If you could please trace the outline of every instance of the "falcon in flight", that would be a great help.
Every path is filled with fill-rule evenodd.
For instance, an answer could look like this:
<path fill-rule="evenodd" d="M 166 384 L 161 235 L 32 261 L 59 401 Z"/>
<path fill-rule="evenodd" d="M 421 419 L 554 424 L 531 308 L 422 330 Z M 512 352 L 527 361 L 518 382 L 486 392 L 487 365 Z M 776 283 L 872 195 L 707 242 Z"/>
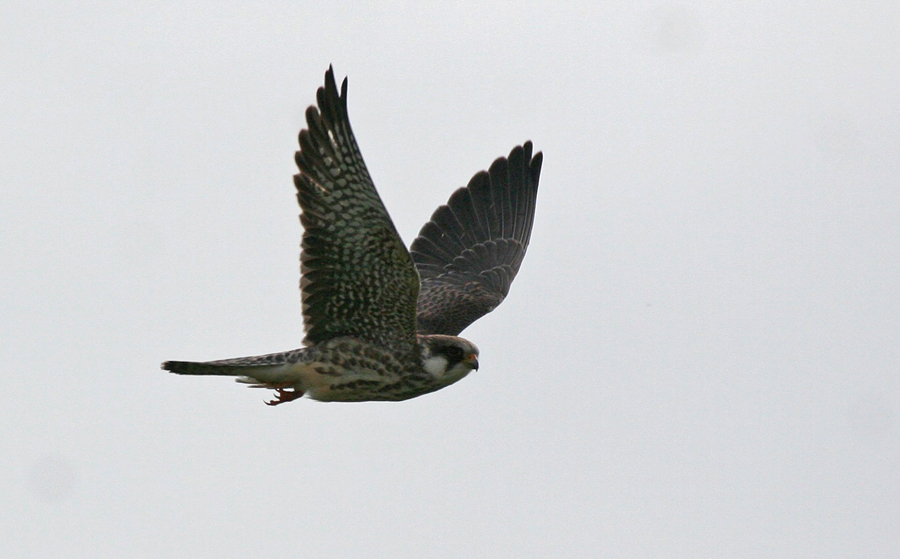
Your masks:
<path fill-rule="evenodd" d="M 240 382 L 277 391 L 272 406 L 304 396 L 321 401 L 405 400 L 444 388 L 478 369 L 478 347 L 457 334 L 503 301 L 522 262 L 530 237 L 543 154 L 533 154 L 531 141 L 514 148 L 506 158 L 497 158 L 486 172 L 482 170 L 438 208 L 407 251 L 372 182 L 352 132 L 347 111 L 347 79 L 338 91 L 331 67 L 317 93 L 317 107 L 311 105 L 306 112 L 307 129 L 301 130 L 295 160 L 300 172 L 294 176 L 303 227 L 300 286 L 306 335 L 301 349 L 265 355 L 204 362 L 165 361 L 161 368 L 178 374 L 234 376 Z"/>

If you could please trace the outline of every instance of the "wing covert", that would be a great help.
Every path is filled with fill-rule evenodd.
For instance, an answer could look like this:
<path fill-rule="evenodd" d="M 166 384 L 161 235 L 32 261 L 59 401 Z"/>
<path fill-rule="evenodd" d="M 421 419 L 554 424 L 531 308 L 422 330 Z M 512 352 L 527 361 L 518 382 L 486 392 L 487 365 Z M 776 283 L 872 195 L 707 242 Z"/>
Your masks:
<path fill-rule="evenodd" d="M 331 66 L 325 76 L 325 85 L 317 90 L 317 106 L 311 106 L 306 110 L 307 129 L 300 130 L 299 139 L 300 148 L 295 157 L 299 172 L 294 178 L 304 230 L 301 257 L 301 288 L 306 335 L 304 343 L 313 344 L 339 336 L 353 336 L 387 346 L 412 348 L 415 344 L 415 313 L 419 279 L 409 253 L 400 238 L 372 182 L 351 129 L 347 111 L 347 79 L 343 81 L 339 95 Z"/>
<path fill-rule="evenodd" d="M 410 253 L 421 278 L 417 309 L 417 329 L 420 334 L 457 335 L 470 324 L 499 305 L 506 296 L 523 259 L 530 240 L 542 160 L 541 152 L 532 156 L 532 142 L 527 142 L 511 151 L 508 157 L 495 160 L 488 171 L 482 171 L 473 176 L 467 186 L 459 189 L 450 198 L 447 204 L 439 207 L 421 230 L 411 247 Z"/>

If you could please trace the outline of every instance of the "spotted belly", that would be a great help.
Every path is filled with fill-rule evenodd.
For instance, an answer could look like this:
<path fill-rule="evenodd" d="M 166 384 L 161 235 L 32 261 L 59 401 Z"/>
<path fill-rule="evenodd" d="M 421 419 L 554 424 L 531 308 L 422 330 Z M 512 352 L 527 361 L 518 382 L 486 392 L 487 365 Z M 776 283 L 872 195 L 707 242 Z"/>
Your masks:
<path fill-rule="evenodd" d="M 329 369 L 324 372 L 317 371 L 308 376 L 305 392 L 310 398 L 325 402 L 395 401 L 405 400 L 437 390 L 441 387 L 432 376 L 426 373 L 386 374 L 365 374 L 371 372 L 356 370 L 343 372 L 336 375 Z"/>

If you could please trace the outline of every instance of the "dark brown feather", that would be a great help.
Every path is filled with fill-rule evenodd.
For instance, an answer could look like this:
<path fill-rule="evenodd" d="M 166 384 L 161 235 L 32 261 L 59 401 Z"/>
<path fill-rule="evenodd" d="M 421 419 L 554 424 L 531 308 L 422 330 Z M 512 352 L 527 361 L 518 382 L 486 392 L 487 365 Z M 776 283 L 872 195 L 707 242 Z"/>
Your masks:
<path fill-rule="evenodd" d="M 532 156 L 532 143 L 527 143 L 512 150 L 507 158 L 497 158 L 488 171 L 477 172 L 466 187 L 457 190 L 446 204 L 437 209 L 411 246 L 410 253 L 421 278 L 417 309 L 417 329 L 420 334 L 457 335 L 470 324 L 499 305 L 506 296 L 524 257 L 530 238 L 542 159 L 541 152 Z"/>
<path fill-rule="evenodd" d="M 347 113 L 346 78 L 339 93 L 330 67 L 317 94 L 318 108 L 310 107 L 306 112 L 307 128 L 299 133 L 300 148 L 295 157 L 299 172 L 294 178 L 302 211 L 301 220 L 304 230 L 301 259 L 301 286 L 306 333 L 305 344 L 313 344 L 339 336 L 352 336 L 385 346 L 412 351 L 415 346 L 415 312 L 419 283 L 418 274 L 372 182 L 352 132 Z"/>

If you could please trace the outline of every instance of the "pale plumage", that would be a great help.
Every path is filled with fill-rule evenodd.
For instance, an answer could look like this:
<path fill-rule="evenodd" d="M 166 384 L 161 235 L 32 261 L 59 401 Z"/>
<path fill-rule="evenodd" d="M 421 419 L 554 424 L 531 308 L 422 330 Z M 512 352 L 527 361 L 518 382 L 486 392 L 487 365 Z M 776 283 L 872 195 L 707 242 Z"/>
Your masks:
<path fill-rule="evenodd" d="M 300 172 L 294 177 L 304 230 L 301 255 L 301 288 L 306 336 L 301 349 L 267 355 L 205 362 L 166 361 L 161 368 L 180 374 L 236 376 L 242 382 L 278 390 L 273 405 L 306 396 L 323 401 L 403 400 L 428 393 L 456 382 L 478 367 L 478 347 L 457 336 L 467 325 L 496 307 L 507 294 L 529 243 L 542 155 L 533 155 L 530 141 L 513 149 L 508 158 L 497 159 L 488 171 L 476 174 L 467 186 L 456 191 L 423 228 L 409 251 L 405 248 L 371 180 L 350 127 L 346 102 L 346 78 L 339 94 L 331 68 L 317 94 L 317 104 L 306 111 L 307 129 L 301 130 L 296 160 Z"/>

